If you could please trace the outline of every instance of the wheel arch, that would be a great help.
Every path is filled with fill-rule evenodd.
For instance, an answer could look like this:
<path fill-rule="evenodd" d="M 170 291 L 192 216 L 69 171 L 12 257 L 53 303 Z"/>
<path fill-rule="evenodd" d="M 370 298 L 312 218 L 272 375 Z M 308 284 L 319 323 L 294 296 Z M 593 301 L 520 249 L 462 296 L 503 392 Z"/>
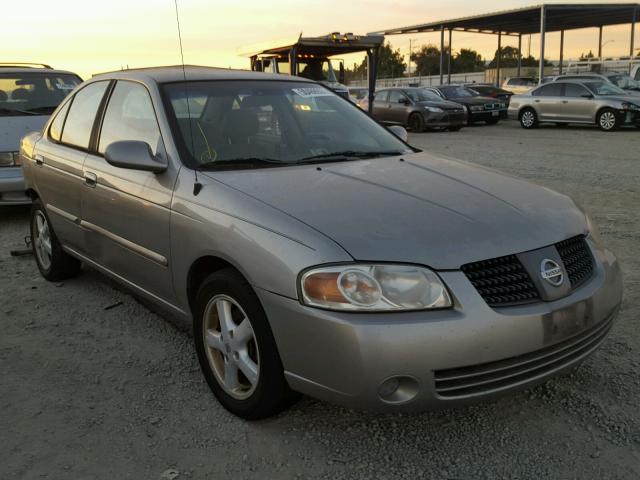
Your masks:
<path fill-rule="evenodd" d="M 225 269 L 233 269 L 244 278 L 246 278 L 242 271 L 226 259 L 213 255 L 205 255 L 196 259 L 191 265 L 188 271 L 187 278 L 187 297 L 191 311 L 193 312 L 194 302 L 199 288 L 208 276 L 218 271 Z"/>
<path fill-rule="evenodd" d="M 27 188 L 25 192 L 28 197 L 33 201 L 40 198 L 36 190 L 30 187 L 28 188 Z"/>

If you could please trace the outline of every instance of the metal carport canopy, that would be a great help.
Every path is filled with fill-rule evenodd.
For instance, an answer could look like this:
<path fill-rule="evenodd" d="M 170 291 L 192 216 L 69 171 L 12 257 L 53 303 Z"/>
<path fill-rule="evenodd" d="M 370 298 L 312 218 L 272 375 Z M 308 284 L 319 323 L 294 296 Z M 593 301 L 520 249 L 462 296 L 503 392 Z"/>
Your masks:
<path fill-rule="evenodd" d="M 388 29 L 374 33 L 388 35 L 430 32 L 442 32 L 441 43 L 444 44 L 444 31 L 460 31 L 514 36 L 520 37 L 525 34 L 536 34 L 594 27 L 599 28 L 605 26 L 635 23 L 640 11 L 640 3 L 580 4 L 544 4 L 528 7 L 485 14 Z M 633 43 L 630 50 L 633 56 Z"/>

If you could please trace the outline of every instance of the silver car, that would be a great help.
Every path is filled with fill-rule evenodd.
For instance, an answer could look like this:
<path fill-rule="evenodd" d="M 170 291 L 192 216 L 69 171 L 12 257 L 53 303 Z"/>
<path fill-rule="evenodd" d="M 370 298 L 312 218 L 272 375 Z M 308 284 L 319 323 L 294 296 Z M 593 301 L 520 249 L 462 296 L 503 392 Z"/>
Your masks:
<path fill-rule="evenodd" d="M 33 199 L 31 234 L 37 267 L 46 279 L 56 282 L 79 273 L 83 262 L 192 323 L 196 351 L 205 377 L 215 396 L 229 411 L 248 419 L 265 417 L 287 408 L 299 392 L 351 407 L 394 410 L 417 410 L 454 405 L 524 388 L 575 367 L 603 343 L 621 303 L 621 274 L 615 257 L 605 249 L 584 212 L 566 196 L 487 169 L 421 152 L 405 144 L 356 106 L 313 81 L 270 74 L 195 67 L 170 67 L 124 71 L 92 77 L 61 105 L 41 132 L 23 138 L 21 152 L 28 193 Z"/>
<path fill-rule="evenodd" d="M 640 127 L 640 99 L 628 95 L 623 90 L 608 82 L 598 81 L 556 81 L 541 86 L 526 94 L 513 96 L 508 111 L 510 118 L 519 120 L 522 127 L 526 129 L 536 128 L 541 122 L 550 122 L 560 125 L 572 123 L 583 124 L 595 124 L 605 131 L 612 131 L 624 125 L 635 125 Z"/>

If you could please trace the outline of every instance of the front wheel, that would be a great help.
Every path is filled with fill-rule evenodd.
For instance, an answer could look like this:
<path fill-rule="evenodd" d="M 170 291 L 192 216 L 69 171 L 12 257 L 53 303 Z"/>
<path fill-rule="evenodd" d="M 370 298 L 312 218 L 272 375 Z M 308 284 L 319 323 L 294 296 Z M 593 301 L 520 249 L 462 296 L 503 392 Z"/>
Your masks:
<path fill-rule="evenodd" d="M 606 131 L 611 131 L 616 130 L 619 126 L 619 120 L 616 112 L 612 109 L 607 108 L 602 110 L 598 115 L 597 119 L 597 123 L 601 130 Z"/>
<path fill-rule="evenodd" d="M 523 128 L 527 129 L 531 129 L 537 127 L 538 123 L 538 119 L 535 110 L 531 109 L 532 108 L 528 108 L 523 110 L 520 114 L 520 123 Z"/>
<path fill-rule="evenodd" d="M 225 269 L 212 274 L 204 281 L 197 294 L 194 315 L 194 341 L 200 365 L 206 380 L 217 399 L 230 412 L 245 419 L 254 420 L 271 416 L 287 408 L 296 397 L 289 387 L 284 377 L 281 361 L 266 315 L 253 289 L 241 275 L 232 269 Z"/>
<path fill-rule="evenodd" d="M 422 132 L 425 128 L 425 124 L 424 119 L 422 115 L 418 113 L 414 113 L 409 116 L 408 124 L 410 129 L 415 132 Z"/>
<path fill-rule="evenodd" d="M 50 223 L 49 218 L 40 200 L 36 198 L 31 207 L 30 230 L 31 244 L 38 269 L 44 278 L 49 281 L 59 281 L 68 279 L 74 277 L 80 272 L 81 266 L 81 262 L 64 251 Z"/>

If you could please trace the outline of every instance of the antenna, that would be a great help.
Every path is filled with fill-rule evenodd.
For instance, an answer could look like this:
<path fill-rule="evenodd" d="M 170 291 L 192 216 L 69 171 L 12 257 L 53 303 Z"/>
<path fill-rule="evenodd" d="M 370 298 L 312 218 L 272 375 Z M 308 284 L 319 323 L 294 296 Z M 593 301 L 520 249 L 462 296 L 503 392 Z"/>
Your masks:
<path fill-rule="evenodd" d="M 181 57 L 181 62 L 183 74 L 185 95 L 189 122 L 190 140 L 191 140 L 192 152 L 195 152 L 192 122 L 190 111 L 190 104 L 184 59 L 180 25 L 178 5 L 177 0 L 174 0 L 175 9 L 180 51 Z M 202 184 L 198 180 L 198 171 L 196 166 L 194 170 L 195 179 L 193 193 L 194 197 L 198 195 L 202 188 Z"/>

